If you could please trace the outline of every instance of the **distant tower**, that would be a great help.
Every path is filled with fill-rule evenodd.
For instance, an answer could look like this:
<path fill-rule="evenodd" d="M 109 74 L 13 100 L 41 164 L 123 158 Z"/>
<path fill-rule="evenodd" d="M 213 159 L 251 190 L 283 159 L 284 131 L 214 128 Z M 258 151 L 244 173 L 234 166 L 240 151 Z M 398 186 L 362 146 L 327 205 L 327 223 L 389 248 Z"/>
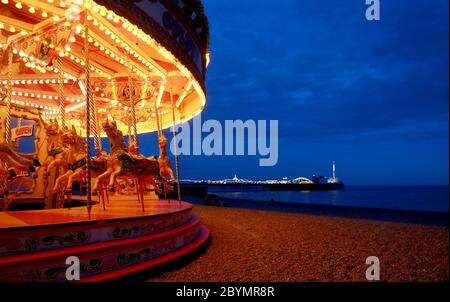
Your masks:
<path fill-rule="evenodd" d="M 331 184 L 335 184 L 342 188 L 343 184 L 337 177 L 336 170 L 336 164 L 334 160 L 333 162 L 333 174 L 331 178 L 328 178 L 327 183 Z"/>
<path fill-rule="evenodd" d="M 333 178 L 335 181 L 336 177 L 336 164 L 334 160 L 333 162 Z"/>

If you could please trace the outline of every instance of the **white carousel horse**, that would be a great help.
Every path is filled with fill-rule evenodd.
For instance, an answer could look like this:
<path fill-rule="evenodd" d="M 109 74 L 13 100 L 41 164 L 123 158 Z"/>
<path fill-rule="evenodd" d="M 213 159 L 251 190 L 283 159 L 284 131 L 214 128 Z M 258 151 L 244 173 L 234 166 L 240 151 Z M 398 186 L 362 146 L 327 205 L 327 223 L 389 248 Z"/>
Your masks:
<path fill-rule="evenodd" d="M 57 120 L 50 120 L 50 123 L 47 123 L 41 119 L 45 129 L 47 137 L 47 156 L 41 167 L 44 169 L 44 175 L 48 176 L 51 170 L 55 167 L 64 167 L 66 163 L 66 159 L 64 157 L 67 153 L 65 152 L 67 148 L 65 144 L 62 140 L 62 136 L 64 131 L 68 131 L 68 129 L 60 129 Z"/>
<path fill-rule="evenodd" d="M 105 121 L 102 125 L 110 141 L 110 148 L 111 152 L 107 162 L 107 170 L 96 178 L 93 185 L 93 190 L 97 192 L 99 184 L 105 178 L 109 177 L 108 189 L 112 191 L 114 187 L 117 177 L 124 177 L 130 179 L 136 179 L 141 183 L 144 181 L 151 184 L 164 183 L 168 182 L 160 175 L 160 163 L 153 157 L 147 158 L 141 155 L 136 155 L 135 152 L 128 152 L 126 148 L 122 132 L 117 128 L 117 124 L 113 121 Z"/>
<path fill-rule="evenodd" d="M 66 172 L 57 178 L 54 185 L 53 190 L 54 193 L 57 193 L 60 187 L 63 182 L 67 181 L 67 186 L 66 184 L 65 190 L 69 192 L 72 191 L 72 185 L 74 180 L 80 178 L 85 174 L 86 162 L 86 147 L 85 143 L 81 137 L 76 133 L 76 129 L 72 126 L 72 130 L 67 130 L 61 134 L 61 140 L 66 146 L 60 155 L 60 160 L 65 162 L 60 164 L 66 167 Z"/>

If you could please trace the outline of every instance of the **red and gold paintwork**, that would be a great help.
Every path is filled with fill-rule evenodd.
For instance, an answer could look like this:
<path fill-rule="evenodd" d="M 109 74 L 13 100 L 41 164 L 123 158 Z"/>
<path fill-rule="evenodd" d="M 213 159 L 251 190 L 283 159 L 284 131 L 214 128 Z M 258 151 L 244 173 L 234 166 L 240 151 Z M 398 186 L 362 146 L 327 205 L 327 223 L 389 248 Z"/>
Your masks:
<path fill-rule="evenodd" d="M 94 206 L 90 215 L 86 208 L 61 209 L 37 211 L 9 212 L 0 212 L 0 281 L 65 281 L 66 258 L 70 256 L 78 256 L 81 263 L 81 281 L 102 281 L 118 278 L 145 269 L 151 268 L 176 259 L 191 252 L 203 244 L 209 237 L 208 229 L 201 225 L 199 217 L 191 212 L 193 206 L 183 202 L 180 206 L 177 200 L 164 200 L 147 206 L 143 213 L 137 203 L 124 200 L 115 201 L 105 211 L 99 206 Z"/>
<path fill-rule="evenodd" d="M 177 121 L 186 121 L 201 112 L 206 103 L 204 80 L 207 64 L 209 60 L 206 18 L 201 10 L 196 12 L 197 20 L 184 15 L 189 13 L 184 3 L 201 3 L 197 1 L 178 1 L 181 7 L 176 7 L 172 1 L 157 0 L 129 1 L 119 0 L 107 1 L 43 0 L 10 1 L 6 4 L 0 3 L 0 57 L 1 63 L 0 84 L 7 85 L 8 54 L 13 51 L 13 104 L 41 110 L 44 118 L 59 118 L 57 57 L 61 58 L 62 63 L 67 124 L 75 126 L 83 132 L 85 127 L 85 117 L 83 89 L 79 84 L 84 78 L 85 66 L 83 50 L 84 43 L 83 28 L 85 24 L 89 27 L 89 57 L 91 68 L 91 83 L 97 102 L 99 120 L 114 119 L 123 133 L 127 133 L 128 121 L 127 110 L 130 104 L 126 101 L 128 78 L 131 74 L 137 112 L 136 123 L 138 134 L 157 130 L 154 103 L 158 107 L 163 129 L 172 125 L 171 94 L 176 105 Z"/>
<path fill-rule="evenodd" d="M 160 130 L 191 119 L 202 111 L 206 105 L 205 74 L 209 59 L 209 32 L 207 20 L 200 0 L 142 0 L 138 1 L 124 0 L 0 0 L 0 208 L 5 211 L 11 202 L 43 202 L 46 209 L 37 211 L 0 212 L 0 281 L 60 281 L 65 279 L 65 257 L 78 255 L 82 263 L 82 281 L 96 281 L 112 279 L 173 260 L 195 249 L 205 242 L 209 234 L 196 215 L 191 213 L 192 206 L 184 202 L 161 200 L 153 192 L 143 193 L 146 186 L 173 180 L 174 176 L 165 149 L 168 143 Z M 100 126 L 114 123 L 116 133 L 134 136 L 124 153 L 145 164 L 146 169 L 157 172 L 139 173 L 129 166 L 116 177 L 118 169 L 111 154 L 105 154 L 97 144 L 93 170 L 87 179 L 83 161 L 83 138 L 87 133 L 86 127 L 93 118 L 96 122 L 95 132 L 90 131 L 97 143 L 100 137 L 108 137 L 111 142 L 117 138 Z M 95 189 L 103 203 L 89 208 L 62 208 L 65 199 L 72 197 L 72 183 L 75 179 L 82 184 L 103 174 L 109 166 L 113 167 L 109 185 L 96 183 Z M 147 158 L 140 154 L 136 134 L 157 131 L 159 135 L 160 159 Z M 9 141 L 13 130 L 20 134 L 32 134 L 34 141 L 32 153 L 20 153 L 19 142 Z M 105 195 L 107 189 L 114 189 L 115 184 L 132 180 L 137 189 L 134 193 Z M 31 123 L 32 127 L 11 129 L 11 118 Z M 63 160 L 58 158 L 61 146 L 56 146 L 55 137 L 60 138 L 66 152 Z M 87 116 L 87 99 L 92 101 L 91 117 Z M 34 170 L 35 161 L 43 164 Z M 54 194 L 59 194 L 59 202 L 55 202 Z M 134 119 L 130 123 L 130 109 Z"/>

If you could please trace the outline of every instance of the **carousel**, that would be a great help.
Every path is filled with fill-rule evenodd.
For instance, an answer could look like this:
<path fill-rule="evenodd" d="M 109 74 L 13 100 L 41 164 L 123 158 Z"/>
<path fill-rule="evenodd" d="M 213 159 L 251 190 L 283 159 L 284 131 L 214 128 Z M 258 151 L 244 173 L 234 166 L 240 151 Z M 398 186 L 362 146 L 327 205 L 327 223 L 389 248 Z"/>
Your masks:
<path fill-rule="evenodd" d="M 100 281 L 118 278 L 176 260 L 200 247 L 209 238 L 209 232 L 201 223 L 200 218 L 192 213 L 192 205 L 182 201 L 179 179 L 180 175 L 176 143 L 172 163 L 168 151 L 170 138 L 176 140 L 176 125 L 187 121 L 201 113 L 206 103 L 204 80 L 209 58 L 209 33 L 207 20 L 200 0 L 145 0 L 139 1 L 107 0 L 0 0 L 0 281 L 66 281 L 66 257 L 77 256 L 80 260 L 81 281 Z M 159 154 L 143 154 L 146 146 L 158 146 Z M 156 132 L 156 139 L 146 139 L 138 134 Z M 165 128 L 170 130 L 166 138 Z"/>

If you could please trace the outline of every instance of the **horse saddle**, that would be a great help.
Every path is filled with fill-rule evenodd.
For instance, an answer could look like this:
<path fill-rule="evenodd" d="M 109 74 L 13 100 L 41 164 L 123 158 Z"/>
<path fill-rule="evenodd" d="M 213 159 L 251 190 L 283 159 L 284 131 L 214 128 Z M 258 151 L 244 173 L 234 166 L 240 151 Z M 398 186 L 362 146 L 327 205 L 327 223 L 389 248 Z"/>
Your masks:
<path fill-rule="evenodd" d="M 69 164 L 68 166 L 69 170 L 73 171 L 86 165 L 86 158 L 82 158 L 84 159 L 81 159 L 73 163 L 74 164 Z"/>
<path fill-rule="evenodd" d="M 63 152 L 65 150 L 62 148 L 54 148 L 56 149 L 52 149 L 48 151 L 48 156 L 54 156 Z"/>

